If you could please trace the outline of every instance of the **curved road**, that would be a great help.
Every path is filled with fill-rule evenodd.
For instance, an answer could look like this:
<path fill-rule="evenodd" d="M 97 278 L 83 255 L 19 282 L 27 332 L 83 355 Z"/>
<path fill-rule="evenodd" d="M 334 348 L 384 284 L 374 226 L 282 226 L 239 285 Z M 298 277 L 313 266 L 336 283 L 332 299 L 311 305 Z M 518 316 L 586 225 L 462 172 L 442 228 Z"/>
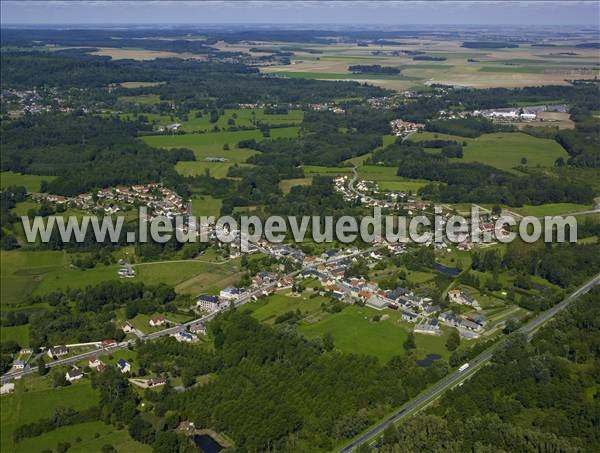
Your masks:
<path fill-rule="evenodd" d="M 409 415 L 414 411 L 421 408 L 438 397 L 444 392 L 469 376 L 474 374 L 491 359 L 493 353 L 507 340 L 502 340 L 469 362 L 469 368 L 462 372 L 456 371 L 422 393 L 414 399 L 408 402 L 395 413 L 389 416 L 367 431 L 356 438 L 340 450 L 341 453 L 349 452 L 379 435 L 391 424 Z M 520 328 L 517 332 L 526 333 L 530 338 L 536 332 L 539 327 L 558 313 L 566 308 L 581 295 L 586 293 L 596 285 L 600 284 L 600 274 L 598 274 L 558 304 L 538 316 Z"/>

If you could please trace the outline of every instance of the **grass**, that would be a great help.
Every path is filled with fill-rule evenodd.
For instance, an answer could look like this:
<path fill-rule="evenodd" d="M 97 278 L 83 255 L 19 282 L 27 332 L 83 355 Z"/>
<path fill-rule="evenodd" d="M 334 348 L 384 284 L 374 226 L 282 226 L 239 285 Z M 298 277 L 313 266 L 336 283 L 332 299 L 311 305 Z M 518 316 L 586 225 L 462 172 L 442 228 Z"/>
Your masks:
<path fill-rule="evenodd" d="M 310 79 L 333 80 L 419 80 L 419 78 L 407 76 L 401 74 L 395 75 L 370 74 L 339 73 L 317 72 L 305 72 L 299 71 L 297 72 L 287 71 L 269 72 L 282 77 Z"/>
<path fill-rule="evenodd" d="M 306 177 L 304 178 L 298 178 L 283 180 L 279 184 L 279 186 L 284 193 L 289 193 L 292 187 L 297 186 L 308 186 L 312 184 L 312 177 Z"/>
<path fill-rule="evenodd" d="M 122 102 L 126 102 L 136 104 L 144 105 L 148 105 L 159 104 L 161 100 L 160 95 L 156 94 L 141 94 L 143 95 L 127 96 L 121 96 L 117 99 Z"/>
<path fill-rule="evenodd" d="M 479 69 L 480 72 L 506 73 L 526 73 L 539 74 L 544 73 L 545 69 L 544 67 L 537 67 L 517 66 L 519 67 L 511 66 L 484 66 Z"/>
<path fill-rule="evenodd" d="M 322 337 L 329 332 L 333 337 L 335 347 L 343 351 L 374 356 L 378 357 L 380 361 L 385 362 L 394 356 L 404 354 L 403 344 L 408 334 L 407 328 L 398 320 L 397 313 L 391 313 L 391 310 L 379 311 L 366 307 L 348 306 L 341 312 L 326 317 L 318 323 L 301 325 L 299 332 L 309 338 Z M 390 318 L 384 321 L 374 322 L 372 318 L 376 315 L 388 314 Z"/>
<path fill-rule="evenodd" d="M 308 165 L 302 167 L 306 178 L 316 175 L 334 176 L 339 175 L 343 175 L 352 173 L 352 169 L 348 167 L 332 167 L 316 166 Z"/>
<path fill-rule="evenodd" d="M 224 131 L 199 134 L 166 135 L 146 136 L 142 138 L 149 145 L 160 148 L 170 148 L 183 147 L 192 149 L 197 159 L 202 160 L 207 157 L 224 157 L 228 159 L 232 162 L 243 162 L 255 152 L 247 149 L 233 149 L 239 141 L 254 139 L 259 141 L 263 138 L 263 134 L 258 130 L 246 130 L 244 131 Z M 271 138 L 290 137 L 297 137 L 299 128 L 297 127 L 288 127 L 286 128 L 277 128 L 270 131 Z M 228 144 L 232 149 L 227 151 L 222 150 L 225 144 Z"/>
<path fill-rule="evenodd" d="M 24 325 L 8 327 L 4 327 L 4 326 L 0 328 L 0 341 L 3 342 L 10 340 L 17 342 L 20 346 L 24 347 L 29 345 L 29 324 Z"/>
<path fill-rule="evenodd" d="M 224 114 L 220 116 L 216 123 L 210 123 L 210 114 L 204 114 L 200 117 L 195 117 L 196 111 L 191 112 L 187 121 L 182 122 L 182 130 L 187 132 L 212 130 L 215 125 L 222 129 L 229 127 L 228 121 L 231 119 L 235 121 L 235 125 L 239 127 L 257 127 L 258 122 L 265 123 L 269 125 L 274 126 L 285 124 L 299 124 L 303 121 L 304 112 L 301 110 L 291 110 L 286 114 L 265 114 L 263 109 L 225 109 Z M 232 117 L 236 114 L 236 118 Z"/>
<path fill-rule="evenodd" d="M 25 439 L 15 446 L 14 453 L 40 451 L 60 443 L 68 442 L 71 446 L 68 451 L 76 453 L 87 453 L 93 451 L 101 451 L 102 447 L 107 444 L 111 444 L 117 451 L 126 452 L 151 452 L 152 448 L 148 445 L 133 440 L 125 429 L 118 430 L 114 426 L 108 425 L 100 421 L 95 421 L 62 427 L 39 436 Z"/>
<path fill-rule="evenodd" d="M 8 171 L 4 171 L 0 173 L 0 188 L 4 189 L 9 186 L 24 186 L 28 192 L 39 192 L 41 181 L 45 180 L 49 182 L 57 177 L 54 176 L 27 175 Z"/>
<path fill-rule="evenodd" d="M 25 380 L 17 381 L 15 393 L 1 397 L 2 410 L 0 418 L 1 422 L 1 435 L 0 448 L 3 452 L 16 451 L 12 438 L 12 433 L 18 426 L 52 416 L 58 407 L 69 407 L 79 411 L 98 404 L 98 395 L 91 387 L 89 380 L 85 379 L 67 387 L 54 389 L 47 386 L 48 377 L 43 378 L 35 376 Z M 24 449 L 19 451 L 39 451 L 39 448 L 34 450 L 30 449 Z"/>
<path fill-rule="evenodd" d="M 522 215 L 527 215 L 539 217 L 546 216 L 552 216 L 577 212 L 580 211 L 586 211 L 592 209 L 591 205 L 587 205 L 572 203 L 551 203 L 537 206 L 525 205 L 520 208 L 511 208 L 510 210 Z"/>
<path fill-rule="evenodd" d="M 450 159 L 456 162 L 478 162 L 490 165 L 503 170 L 515 172 L 513 167 L 521 165 L 521 158 L 527 158 L 527 166 L 553 167 L 557 158 L 562 157 L 567 160 L 569 154 L 554 140 L 538 138 L 518 132 L 485 134 L 477 138 L 467 138 L 430 132 L 422 132 L 411 135 L 410 140 L 417 142 L 436 138 L 459 141 L 459 143 L 466 142 L 467 146 L 463 148 L 464 154 L 463 159 Z"/>
<path fill-rule="evenodd" d="M 191 200 L 192 200 L 192 212 L 196 217 L 205 216 L 213 216 L 217 217 L 219 216 L 222 203 L 222 199 L 217 199 L 207 195 L 194 195 Z"/>
<path fill-rule="evenodd" d="M 404 178 L 396 175 L 397 169 L 396 167 L 390 167 L 371 165 L 366 165 L 358 168 L 359 179 L 371 180 L 377 182 L 381 190 L 415 192 L 422 187 L 429 183 L 429 181 Z"/>
<path fill-rule="evenodd" d="M 305 317 L 320 310 L 321 303 L 328 301 L 327 298 L 319 296 L 311 298 L 307 297 L 308 292 L 300 297 L 294 297 L 283 294 L 275 294 L 247 306 L 252 312 L 253 317 L 262 322 L 266 322 L 272 324 L 278 316 L 286 312 L 300 310 L 303 317 Z"/>

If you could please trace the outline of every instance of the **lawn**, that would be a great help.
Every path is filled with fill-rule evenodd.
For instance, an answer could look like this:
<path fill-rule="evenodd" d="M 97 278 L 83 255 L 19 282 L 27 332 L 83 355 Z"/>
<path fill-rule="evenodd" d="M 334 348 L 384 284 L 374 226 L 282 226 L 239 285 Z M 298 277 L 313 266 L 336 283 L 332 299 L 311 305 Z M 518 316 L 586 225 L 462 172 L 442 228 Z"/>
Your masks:
<path fill-rule="evenodd" d="M 51 181 L 57 177 L 53 176 L 28 175 L 24 174 L 16 173 L 9 171 L 0 172 L 0 188 L 4 189 L 9 186 L 24 186 L 28 192 L 36 192 L 40 191 L 40 185 L 42 180 Z"/>
<path fill-rule="evenodd" d="M 192 205 L 192 212 L 196 217 L 205 216 L 214 216 L 218 218 L 220 214 L 221 204 L 222 206 L 222 200 L 206 195 L 195 195 L 191 197 Z"/>
<path fill-rule="evenodd" d="M 333 337 L 335 347 L 343 351 L 374 356 L 385 362 L 394 356 L 404 354 L 403 344 L 407 337 L 408 331 L 396 318 L 392 316 L 391 310 L 379 311 L 366 307 L 348 306 L 342 312 L 331 315 L 314 324 L 301 324 L 299 331 L 308 338 L 322 337 L 329 332 Z M 377 314 L 382 315 L 387 314 L 391 317 L 383 321 L 375 322 L 371 319 Z"/>
<path fill-rule="evenodd" d="M 464 157 L 460 159 L 449 159 L 455 162 L 481 162 L 504 170 L 516 172 L 513 167 L 521 165 L 521 158 L 527 158 L 527 166 L 553 167 L 555 160 L 560 157 L 568 158 L 566 151 L 557 143 L 553 140 L 538 138 L 518 132 L 485 134 L 477 138 L 467 138 L 430 132 L 422 132 L 411 135 L 410 140 L 415 141 L 429 140 L 437 138 L 457 141 L 461 143 L 466 141 L 467 145 L 464 149 Z"/>
<path fill-rule="evenodd" d="M 1 397 L 1 448 L 2 452 L 15 451 L 15 447 L 12 441 L 12 433 L 16 427 L 26 423 L 30 423 L 39 419 L 52 416 L 57 407 L 68 407 L 78 410 L 86 409 L 99 403 L 97 393 L 92 389 L 88 378 L 67 387 L 54 389 L 47 386 L 48 379 L 35 376 L 25 380 L 17 381 L 15 393 Z M 24 449 L 20 451 L 40 451 L 38 450 Z"/>

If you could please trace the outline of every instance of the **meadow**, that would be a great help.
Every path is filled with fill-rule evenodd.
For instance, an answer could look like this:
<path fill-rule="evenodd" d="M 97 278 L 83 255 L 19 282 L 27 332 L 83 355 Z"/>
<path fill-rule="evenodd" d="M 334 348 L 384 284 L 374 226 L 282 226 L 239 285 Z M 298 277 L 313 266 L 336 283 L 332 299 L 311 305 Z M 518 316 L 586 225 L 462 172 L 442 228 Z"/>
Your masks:
<path fill-rule="evenodd" d="M 8 171 L 4 171 L 0 173 L 0 188 L 3 189 L 9 186 L 24 186 L 28 192 L 40 192 L 40 183 L 44 180 L 50 182 L 57 177 L 54 176 L 27 175 Z"/>
<path fill-rule="evenodd" d="M 286 114 L 265 114 L 263 108 L 249 109 L 225 109 L 223 115 L 221 115 L 215 123 L 210 123 L 210 114 L 203 114 L 199 117 L 195 115 L 200 111 L 192 111 L 188 116 L 188 120 L 182 122 L 181 129 L 186 132 L 205 131 L 211 131 L 216 125 L 221 129 L 225 129 L 231 126 L 227 123 L 231 120 L 235 122 L 235 126 L 256 128 L 259 122 L 271 126 L 299 124 L 302 122 L 304 114 L 303 110 L 291 110 Z"/>
<path fill-rule="evenodd" d="M 287 294 L 277 293 L 253 303 L 246 305 L 247 309 L 252 312 L 252 316 L 258 320 L 272 325 L 278 316 L 291 311 L 300 311 L 302 317 L 306 317 L 319 311 L 322 303 L 328 301 L 328 298 L 320 296 L 312 297 L 307 297 L 312 293 L 304 292 L 300 297 L 294 297 Z"/>
<path fill-rule="evenodd" d="M 460 143 L 466 142 L 468 146 L 463 146 L 463 158 L 450 160 L 458 162 L 478 162 L 490 165 L 503 170 L 519 173 L 514 167 L 520 166 L 523 158 L 527 159 L 526 165 L 532 167 L 538 166 L 545 167 L 552 167 L 557 158 L 561 157 L 566 160 L 568 156 L 567 152 L 554 140 L 538 138 L 518 132 L 485 134 L 476 138 L 468 138 L 431 132 L 420 132 L 410 136 L 410 140 L 415 142 L 435 139 L 454 140 Z"/>
<path fill-rule="evenodd" d="M 396 175 L 397 169 L 396 167 L 391 167 L 372 165 L 358 166 L 358 174 L 360 179 L 371 180 L 377 182 L 381 190 L 415 192 L 422 187 L 429 183 L 427 182 L 429 181 L 404 178 Z"/>

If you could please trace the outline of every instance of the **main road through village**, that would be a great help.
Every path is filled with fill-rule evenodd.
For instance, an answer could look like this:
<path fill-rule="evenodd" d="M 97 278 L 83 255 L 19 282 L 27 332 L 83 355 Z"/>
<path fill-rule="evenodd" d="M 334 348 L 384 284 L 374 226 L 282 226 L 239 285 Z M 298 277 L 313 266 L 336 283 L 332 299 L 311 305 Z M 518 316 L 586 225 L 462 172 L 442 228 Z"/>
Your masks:
<path fill-rule="evenodd" d="M 444 392 L 463 380 L 473 375 L 490 360 L 496 350 L 504 344 L 506 340 L 502 340 L 469 362 L 469 367 L 463 371 L 455 371 L 401 407 L 397 411 L 357 437 L 339 451 L 343 453 L 349 452 L 361 445 L 379 436 L 391 424 L 414 413 L 436 399 Z M 600 274 L 598 274 L 558 304 L 539 315 L 520 328 L 518 332 L 527 334 L 530 339 L 539 327 L 567 307 L 580 296 L 588 292 L 596 285 L 600 284 Z"/>

